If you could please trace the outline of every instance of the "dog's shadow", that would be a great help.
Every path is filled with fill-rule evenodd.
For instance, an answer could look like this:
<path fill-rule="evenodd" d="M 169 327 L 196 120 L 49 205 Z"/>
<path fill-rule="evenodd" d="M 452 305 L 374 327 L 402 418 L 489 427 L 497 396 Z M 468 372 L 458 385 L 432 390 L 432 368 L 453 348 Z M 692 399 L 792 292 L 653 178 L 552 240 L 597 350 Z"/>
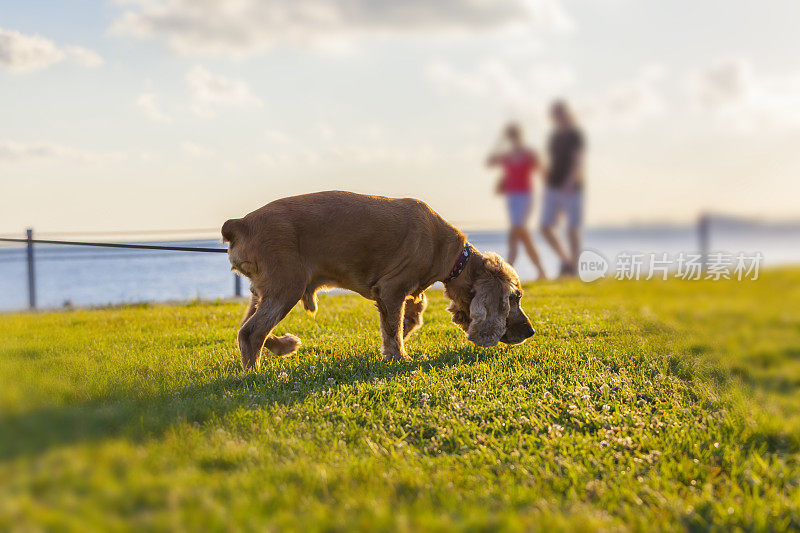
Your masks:
<path fill-rule="evenodd" d="M 433 369 L 474 363 L 495 356 L 491 351 L 465 346 L 457 349 L 445 347 L 429 356 L 395 364 L 387 364 L 373 351 L 355 354 L 346 358 L 332 359 L 323 354 L 316 358 L 305 357 L 295 365 L 290 364 L 281 369 L 252 373 L 241 372 L 237 361 L 226 361 L 218 378 L 149 396 L 132 395 L 118 399 L 97 399 L 85 402 L 43 407 L 32 411 L 0 415 L 0 460 L 8 460 L 23 456 L 34 456 L 63 446 L 97 442 L 114 438 L 122 438 L 138 442 L 161 435 L 176 424 L 185 423 L 200 424 L 239 408 L 258 409 L 274 404 L 289 404 L 302 402 L 308 397 L 333 388 L 381 379 L 391 379 L 417 371 L 427 372 Z"/>

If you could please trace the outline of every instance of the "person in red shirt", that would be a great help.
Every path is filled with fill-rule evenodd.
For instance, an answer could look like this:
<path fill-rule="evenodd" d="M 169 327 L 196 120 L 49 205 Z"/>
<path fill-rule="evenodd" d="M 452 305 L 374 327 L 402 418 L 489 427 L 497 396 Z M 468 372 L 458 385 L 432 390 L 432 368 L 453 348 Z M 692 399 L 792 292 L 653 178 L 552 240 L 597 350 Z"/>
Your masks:
<path fill-rule="evenodd" d="M 502 174 L 497 186 L 497 192 L 506 195 L 511 225 L 509 233 L 509 251 L 507 260 L 510 265 L 516 260 L 519 242 L 522 242 L 531 260 L 538 271 L 538 279 L 545 279 L 545 274 L 537 250 L 526 227 L 532 205 L 533 184 L 532 175 L 539 170 L 539 161 L 536 153 L 524 145 L 522 131 L 518 124 L 512 123 L 504 129 L 502 138 L 508 148 L 491 153 L 487 160 L 487 167 L 501 167 Z"/>

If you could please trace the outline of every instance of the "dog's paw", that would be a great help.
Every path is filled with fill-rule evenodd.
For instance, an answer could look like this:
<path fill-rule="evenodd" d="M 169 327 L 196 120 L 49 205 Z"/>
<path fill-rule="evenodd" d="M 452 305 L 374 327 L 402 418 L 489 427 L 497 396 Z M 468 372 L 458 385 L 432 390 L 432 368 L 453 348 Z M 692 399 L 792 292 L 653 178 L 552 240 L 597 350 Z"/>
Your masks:
<path fill-rule="evenodd" d="M 412 359 L 403 351 L 392 353 L 383 353 L 383 358 L 384 362 L 389 363 L 398 363 L 410 361 Z"/>
<path fill-rule="evenodd" d="M 280 337 L 276 337 L 272 342 L 270 348 L 273 353 L 278 356 L 289 356 L 298 350 L 302 345 L 301 341 L 297 336 L 290 334 L 286 334 Z"/>
<path fill-rule="evenodd" d="M 260 359 L 260 346 L 254 349 L 250 344 L 248 336 L 240 334 L 238 338 L 238 343 L 240 351 L 240 358 L 243 368 L 248 371 L 258 370 Z"/>

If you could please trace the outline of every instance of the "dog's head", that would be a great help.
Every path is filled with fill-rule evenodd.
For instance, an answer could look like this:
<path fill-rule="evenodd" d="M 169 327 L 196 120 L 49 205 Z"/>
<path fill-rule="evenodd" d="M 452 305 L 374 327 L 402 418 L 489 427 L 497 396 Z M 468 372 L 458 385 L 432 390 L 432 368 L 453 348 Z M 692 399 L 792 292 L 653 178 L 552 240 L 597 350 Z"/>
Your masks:
<path fill-rule="evenodd" d="M 529 320 L 520 307 L 522 292 L 519 279 L 514 269 L 499 256 L 493 253 L 476 255 L 476 264 L 473 270 L 472 283 L 468 296 L 462 298 L 455 295 L 449 309 L 452 315 L 453 321 L 465 331 L 470 341 L 479 346 L 488 347 L 494 346 L 499 342 L 513 345 L 521 343 L 534 334 L 534 330 Z"/>

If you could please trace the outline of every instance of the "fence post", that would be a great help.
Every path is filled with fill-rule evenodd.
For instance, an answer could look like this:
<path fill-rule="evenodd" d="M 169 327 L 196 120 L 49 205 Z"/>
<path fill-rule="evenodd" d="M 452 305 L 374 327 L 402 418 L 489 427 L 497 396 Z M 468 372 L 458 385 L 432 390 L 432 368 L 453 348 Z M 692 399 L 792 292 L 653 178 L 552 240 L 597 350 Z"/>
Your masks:
<path fill-rule="evenodd" d="M 234 273 L 234 292 L 236 297 L 241 297 L 242 293 L 241 282 L 241 278 L 238 273 Z"/>
<path fill-rule="evenodd" d="M 699 219 L 698 226 L 698 232 L 699 244 L 703 269 L 707 267 L 708 256 L 710 252 L 709 245 L 710 247 L 710 232 L 711 216 L 707 213 L 702 213 Z"/>
<path fill-rule="evenodd" d="M 26 230 L 27 240 L 27 256 L 28 278 L 28 286 L 29 308 L 32 310 L 36 308 L 36 292 L 35 273 L 34 254 L 33 231 L 30 227 Z"/>

